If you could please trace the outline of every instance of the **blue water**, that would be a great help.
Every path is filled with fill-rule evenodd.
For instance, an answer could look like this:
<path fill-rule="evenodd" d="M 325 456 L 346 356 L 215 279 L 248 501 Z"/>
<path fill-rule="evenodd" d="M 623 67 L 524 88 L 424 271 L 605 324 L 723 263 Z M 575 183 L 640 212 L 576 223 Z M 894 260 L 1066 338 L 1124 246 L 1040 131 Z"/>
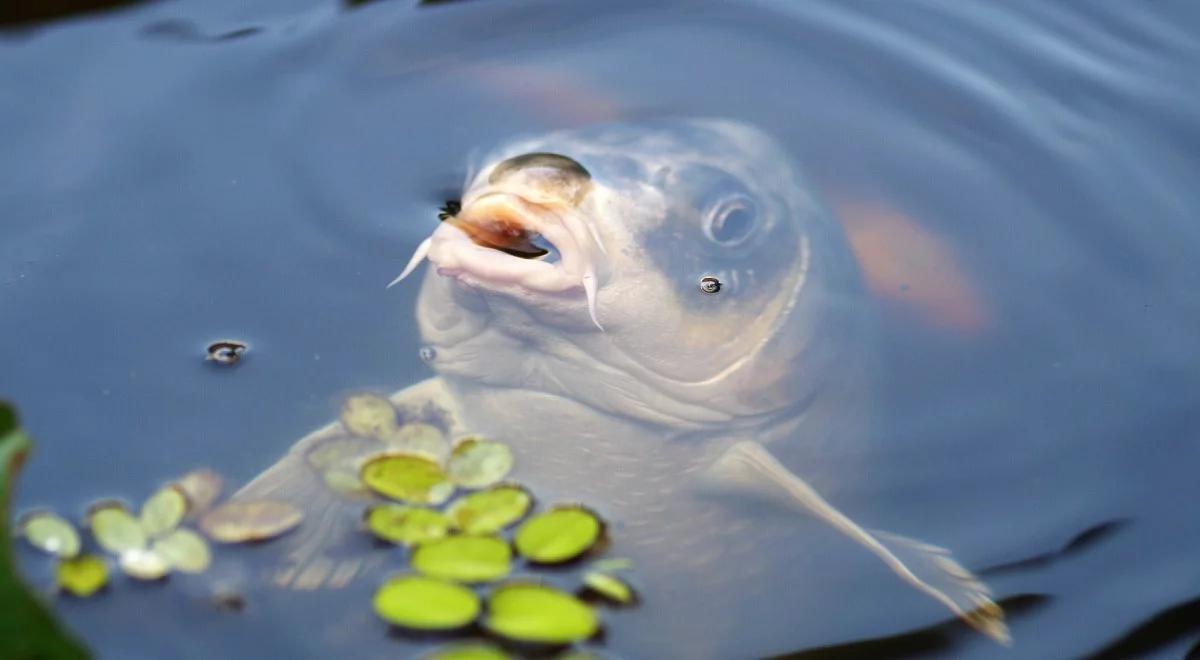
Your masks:
<path fill-rule="evenodd" d="M 753 639 L 733 641 L 749 655 L 826 647 L 828 657 L 918 655 L 1070 657 L 1099 653 L 1180 657 L 1200 641 L 1200 523 L 1195 468 L 1200 457 L 1200 188 L 1199 4 L 1189 3 L 902 2 L 516 2 L 477 0 L 422 7 L 397 0 L 347 10 L 331 2 L 179 1 L 71 19 L 0 37 L 0 397 L 15 401 L 39 446 L 22 480 L 18 504 L 78 513 L 99 496 L 142 498 L 168 477 L 209 464 L 238 484 L 255 475 L 302 435 L 331 419 L 345 392 L 369 387 L 389 391 L 427 378 L 412 318 L 416 287 L 383 288 L 434 224 L 437 205 L 457 192 L 469 154 L 519 133 L 662 115 L 728 116 L 756 124 L 779 137 L 833 209 L 868 203 L 903 216 L 947 245 L 987 322 L 964 331 L 898 296 L 880 295 L 879 442 L 843 481 L 834 464 L 811 468 L 841 482 L 837 503 L 871 525 L 936 540 L 977 571 L 1050 554 L 1096 524 L 1125 521 L 1079 549 L 985 574 L 1000 597 L 1027 596 L 1012 612 L 1011 652 L 953 624 L 927 630 L 947 617 L 852 549 L 832 560 L 870 567 L 871 600 L 814 603 L 811 610 L 778 612 L 778 629 L 808 621 L 794 646 L 763 648 Z M 205 599 L 212 582 L 174 578 L 165 586 L 117 584 L 102 601 L 57 601 L 58 612 L 105 658 L 408 654 L 413 647 L 387 637 L 367 609 L 372 585 L 358 585 L 332 596 L 258 593 L 243 614 L 216 613 Z M 612 617 L 603 650 L 634 659 L 660 643 L 628 623 L 636 610 Z M 229 336 L 250 343 L 248 357 L 234 369 L 217 369 L 202 360 L 207 342 Z M 237 582 L 239 559 L 253 560 L 254 548 L 230 552 L 215 578 Z M 27 552 L 23 564 L 34 583 L 46 584 L 49 563 Z M 924 609 L 888 620 L 892 601 Z M 1187 603 L 1173 626 L 1156 616 Z M 881 646 L 845 646 L 886 637 Z"/>

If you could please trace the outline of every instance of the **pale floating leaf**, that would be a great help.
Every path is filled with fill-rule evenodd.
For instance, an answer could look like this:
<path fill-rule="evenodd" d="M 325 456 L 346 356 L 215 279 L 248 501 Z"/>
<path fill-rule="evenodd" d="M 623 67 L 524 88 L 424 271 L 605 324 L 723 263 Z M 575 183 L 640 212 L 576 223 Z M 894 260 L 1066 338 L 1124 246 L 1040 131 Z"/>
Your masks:
<path fill-rule="evenodd" d="M 396 410 L 387 398 L 373 394 L 361 394 L 348 397 L 342 408 L 340 418 L 343 425 L 351 434 L 363 437 L 380 439 L 393 433 L 398 425 Z"/>
<path fill-rule="evenodd" d="M 373 599 L 374 610 L 384 621 L 406 629 L 436 631 L 452 630 L 464 627 L 476 619 L 481 608 L 479 597 L 470 589 L 450 582 L 416 575 L 400 575 L 388 579 L 376 593 Z"/>
<path fill-rule="evenodd" d="M 209 510 L 219 497 L 223 487 L 223 478 L 211 469 L 203 468 L 189 472 L 177 480 L 174 484 L 184 495 L 187 501 L 187 517 L 192 518 L 201 515 Z"/>
<path fill-rule="evenodd" d="M 67 520 L 51 512 L 39 511 L 26 515 L 18 524 L 18 533 L 24 536 L 29 543 L 38 549 L 61 558 L 71 558 L 77 556 L 81 548 L 81 539 L 75 527 Z"/>
<path fill-rule="evenodd" d="M 524 517 L 532 506 L 533 500 L 529 493 L 519 486 L 502 485 L 488 489 L 471 493 L 455 501 L 447 510 L 447 514 L 455 526 L 465 533 L 479 535 L 492 534 L 500 531 Z"/>
<path fill-rule="evenodd" d="M 446 471 L 452 481 L 465 488 L 482 488 L 499 482 L 507 476 L 513 465 L 513 455 L 510 448 L 502 443 L 473 438 L 469 438 L 457 443 L 448 461 Z"/>
<path fill-rule="evenodd" d="M 450 522 L 443 514 L 429 509 L 393 504 L 371 506 L 366 512 L 365 521 L 368 528 L 375 536 L 385 541 L 410 546 L 443 538 L 449 533 Z"/>
<path fill-rule="evenodd" d="M 599 629 L 599 621 L 593 609 L 573 596 L 548 586 L 532 583 L 512 583 L 498 587 L 488 600 L 488 609 L 484 624 L 487 629 L 500 636 L 517 641 L 547 644 L 567 644 L 584 640 L 594 635 Z"/>
<path fill-rule="evenodd" d="M 437 463 L 423 456 L 407 454 L 388 454 L 371 459 L 362 467 L 361 479 L 372 490 L 391 499 L 417 504 L 429 504 L 436 505 L 445 501 L 453 493 L 454 487 Z"/>
<path fill-rule="evenodd" d="M 306 460 L 313 468 L 319 471 L 324 471 L 332 469 L 343 469 L 357 472 L 362 461 L 373 454 L 383 453 L 387 446 L 376 439 L 348 436 L 334 436 L 321 441 L 307 451 Z"/>
<path fill-rule="evenodd" d="M 427 576 L 467 583 L 491 582 L 506 577 L 511 569 L 511 549 L 507 542 L 495 536 L 452 536 L 419 545 L 412 555 L 411 564 L 414 569 Z"/>
<path fill-rule="evenodd" d="M 152 544 L 151 549 L 154 553 L 165 559 L 171 569 L 186 573 L 200 573 L 207 570 L 211 562 L 211 553 L 207 542 L 198 534 L 186 528 L 176 530 L 164 537 L 157 540 Z"/>
<path fill-rule="evenodd" d="M 518 552 L 532 562 L 546 564 L 562 563 L 577 558 L 591 549 L 601 538 L 604 526 L 595 514 L 581 506 L 560 506 L 532 517 L 517 530 L 514 540 Z"/>
<path fill-rule="evenodd" d="M 56 571 L 56 585 L 62 590 L 76 597 L 89 597 L 101 589 L 108 583 L 109 575 L 108 563 L 102 557 L 91 554 L 84 554 L 72 558 L 64 559 L 58 564 Z"/>
<path fill-rule="evenodd" d="M 97 543 L 105 550 L 114 554 L 120 554 L 130 550 L 144 549 L 147 542 L 145 533 L 139 521 L 119 502 L 105 502 L 92 506 L 87 517 L 88 524 Z"/>
<path fill-rule="evenodd" d="M 633 605 L 637 599 L 636 594 L 628 584 L 619 578 L 603 572 L 595 571 L 589 571 L 583 574 L 582 580 L 587 590 L 613 603 L 620 605 Z"/>
<path fill-rule="evenodd" d="M 170 571 L 170 565 L 164 557 L 148 549 L 140 548 L 123 551 L 119 557 L 119 565 L 127 575 L 136 579 L 149 581 L 164 578 Z"/>
<path fill-rule="evenodd" d="M 230 501 L 205 515 L 200 522 L 201 529 L 212 539 L 224 543 L 236 543 L 266 540 L 279 536 L 299 525 L 303 518 L 303 513 L 298 507 L 285 502 L 270 500 L 251 500 L 247 501 Z"/>
<path fill-rule="evenodd" d="M 589 565 L 589 569 L 593 571 L 609 573 L 633 569 L 633 560 L 625 557 L 613 557 L 609 558 L 599 559 L 593 562 Z"/>
<path fill-rule="evenodd" d="M 349 498 L 362 498 L 370 495 L 370 491 L 356 474 L 347 470 L 338 468 L 332 468 L 322 473 L 326 487 L 344 497 Z"/>
<path fill-rule="evenodd" d="M 460 643 L 435 649 L 421 658 L 425 660 L 509 660 L 511 657 L 501 649 L 490 644 L 482 643 Z"/>
<path fill-rule="evenodd" d="M 156 492 L 147 499 L 140 511 L 139 520 L 146 535 L 150 537 L 157 537 L 168 533 L 175 529 L 182 521 L 186 515 L 188 503 L 186 498 L 181 490 L 173 486 L 168 486 Z"/>
<path fill-rule="evenodd" d="M 404 425 L 382 438 L 389 451 L 422 455 L 432 459 L 440 463 L 446 458 L 450 450 L 449 444 L 441 430 L 434 426 L 429 424 L 413 422 Z"/>

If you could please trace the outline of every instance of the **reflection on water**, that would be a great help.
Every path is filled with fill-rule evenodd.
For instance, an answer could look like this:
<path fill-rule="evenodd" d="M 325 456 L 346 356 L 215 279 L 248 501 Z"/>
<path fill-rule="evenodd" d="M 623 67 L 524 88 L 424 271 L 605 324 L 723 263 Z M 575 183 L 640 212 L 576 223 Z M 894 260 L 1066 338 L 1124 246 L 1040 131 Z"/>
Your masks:
<path fill-rule="evenodd" d="M 347 390 L 399 388 L 428 377 L 413 323 L 415 287 L 384 289 L 465 178 L 468 155 L 519 134 L 606 121 L 684 115 L 733 117 L 766 128 L 801 163 L 850 239 L 878 313 L 879 361 L 872 376 L 871 443 L 792 448 L 794 468 L 858 521 L 946 545 L 967 567 L 982 571 L 1008 608 L 1016 652 L 1035 657 L 1181 655 L 1196 645 L 1199 522 L 1194 514 L 1198 416 L 1200 229 L 1196 226 L 1200 107 L 1187 82 L 1200 54 L 1191 31 L 1200 5 L 1050 5 L 1036 2 L 844 5 L 840 3 L 457 2 L 415 9 L 408 3 L 375 1 L 345 13 L 337 2 L 263 2 L 154 3 L 0 36 L 0 114 L 7 138 L 0 164 L 0 369 L 0 396 L 15 400 L 40 447 L 22 483 L 21 503 L 77 512 L 99 495 L 141 496 L 169 476 L 212 464 L 234 484 L 248 480 L 304 434 L 328 421 Z M 105 657 L 206 657 L 238 650 L 316 658 L 333 649 L 375 657 L 409 650 L 408 641 L 388 639 L 369 610 L 371 583 L 330 594 L 243 588 L 247 606 L 235 614 L 212 604 L 213 586 L 250 585 L 266 548 L 227 550 L 203 580 L 181 575 L 165 586 L 120 585 L 100 602 L 59 601 L 58 609 Z M 800 527 L 792 544 L 761 548 L 763 566 L 777 566 L 802 553 L 787 577 L 822 599 L 748 602 L 743 634 L 721 638 L 726 653 L 944 654 L 989 657 L 1012 654 L 952 622 L 862 552 L 814 524 Z M 639 624 L 648 611 L 688 618 L 691 602 L 656 602 L 649 593 L 644 608 L 609 616 L 606 648 L 625 658 L 664 654 L 672 645 Z M 233 369 L 207 369 L 202 354 L 214 336 L 249 342 L 254 356 Z M 30 579 L 45 581 L 40 563 L 29 561 Z"/>

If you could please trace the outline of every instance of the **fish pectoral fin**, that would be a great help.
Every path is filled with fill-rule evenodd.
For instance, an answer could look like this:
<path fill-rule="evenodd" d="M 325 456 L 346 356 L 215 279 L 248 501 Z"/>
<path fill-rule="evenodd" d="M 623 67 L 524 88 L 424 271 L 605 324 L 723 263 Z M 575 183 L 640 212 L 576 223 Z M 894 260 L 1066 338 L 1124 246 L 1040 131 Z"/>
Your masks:
<path fill-rule="evenodd" d="M 712 464 L 702 476 L 705 484 L 722 490 L 769 496 L 817 517 L 869 550 L 902 579 L 943 604 L 972 627 L 1002 644 L 1010 644 L 1010 638 L 1002 608 L 994 602 L 986 585 L 951 557 L 950 552 L 943 548 L 893 534 L 866 530 L 831 505 L 808 484 L 785 467 L 761 445 L 752 441 L 742 441 L 733 445 Z"/>

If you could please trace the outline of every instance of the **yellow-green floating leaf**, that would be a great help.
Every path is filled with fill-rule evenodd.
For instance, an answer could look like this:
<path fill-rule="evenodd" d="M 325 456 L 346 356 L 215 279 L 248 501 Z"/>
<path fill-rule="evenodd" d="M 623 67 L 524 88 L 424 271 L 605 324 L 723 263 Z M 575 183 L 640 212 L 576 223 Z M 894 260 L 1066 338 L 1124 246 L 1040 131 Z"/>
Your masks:
<path fill-rule="evenodd" d="M 421 657 L 425 660 L 509 660 L 510 656 L 502 650 L 495 646 L 483 643 L 462 643 L 439 648 Z"/>
<path fill-rule="evenodd" d="M 390 454 L 371 459 L 362 467 L 361 476 L 363 482 L 374 491 L 389 498 L 416 504 L 441 504 L 452 494 L 454 487 L 437 463 L 423 456 L 408 454 Z"/>
<path fill-rule="evenodd" d="M 484 625 L 495 634 L 517 641 L 551 644 L 565 644 L 585 640 L 597 632 L 600 623 L 593 609 L 573 596 L 544 585 L 529 583 L 514 583 L 498 587 L 491 595 Z"/>
<path fill-rule="evenodd" d="M 107 584 L 109 575 L 108 563 L 101 557 L 90 554 L 84 554 L 71 558 L 62 560 L 58 565 L 56 572 L 56 582 L 58 587 L 64 591 L 78 597 L 88 597 L 95 593 Z"/>
<path fill-rule="evenodd" d="M 167 560 L 157 553 L 147 549 L 131 549 L 120 553 L 119 562 L 122 570 L 131 577 L 141 580 L 156 580 L 165 577 L 170 571 L 170 566 Z"/>
<path fill-rule="evenodd" d="M 422 455 L 439 462 L 445 459 L 450 450 L 449 445 L 443 433 L 437 427 L 422 423 L 408 423 L 382 438 L 389 451 Z"/>
<path fill-rule="evenodd" d="M 396 410 L 387 398 L 373 394 L 360 394 L 348 398 L 342 408 L 340 418 L 343 425 L 350 433 L 361 437 L 382 438 L 394 432 L 398 424 Z"/>
<path fill-rule="evenodd" d="M 413 545 L 427 542 L 446 537 L 450 528 L 450 521 L 441 513 L 428 509 L 392 504 L 386 504 L 369 507 L 365 517 L 367 528 L 377 537 L 385 541 L 406 545 Z"/>
<path fill-rule="evenodd" d="M 501 443 L 473 438 L 469 438 L 457 443 L 447 464 L 447 473 L 451 480 L 464 488 L 481 488 L 497 483 L 507 476 L 513 465 L 513 455 L 508 446 Z"/>
<path fill-rule="evenodd" d="M 586 588 L 592 592 L 616 604 L 623 605 L 633 604 L 636 600 L 636 596 L 632 588 L 621 579 L 606 573 L 595 571 L 589 571 L 583 575 L 582 580 Z"/>
<path fill-rule="evenodd" d="M 566 562 L 582 555 L 594 546 L 601 537 L 603 526 L 598 517 L 587 509 L 577 506 L 561 506 L 539 514 L 526 521 L 517 531 L 514 539 L 517 550 L 521 555 L 535 563 L 552 564 Z"/>
<path fill-rule="evenodd" d="M 223 478 L 212 469 L 202 468 L 190 472 L 177 480 L 174 484 L 184 495 L 187 501 L 187 516 L 195 517 L 207 512 L 219 497 L 223 487 Z"/>
<path fill-rule="evenodd" d="M 280 535 L 299 525 L 303 518 L 303 513 L 298 507 L 285 502 L 270 500 L 258 500 L 240 501 L 227 502 L 204 516 L 199 523 L 201 528 L 211 539 L 225 543 L 234 543 L 266 540 Z"/>
<path fill-rule="evenodd" d="M 198 534 L 187 528 L 177 529 L 168 535 L 155 541 L 150 549 L 165 560 L 172 570 L 176 570 L 186 573 L 200 573 L 206 570 L 211 562 L 211 553 L 207 542 Z"/>
<path fill-rule="evenodd" d="M 19 531 L 31 545 L 45 552 L 61 558 L 71 558 L 78 555 L 81 547 L 81 539 L 75 527 L 67 520 L 51 512 L 40 511 L 27 514 L 18 525 Z"/>
<path fill-rule="evenodd" d="M 495 536 L 452 536 L 418 546 L 411 558 L 412 567 L 419 572 L 428 576 L 468 583 L 488 582 L 506 577 L 511 569 L 511 550 L 507 542 Z"/>
<path fill-rule="evenodd" d="M 168 486 L 156 492 L 147 499 L 140 511 L 139 520 L 146 535 L 152 537 L 157 537 L 173 531 L 182 521 L 186 513 L 188 502 L 182 491 L 174 486 Z"/>
<path fill-rule="evenodd" d="M 105 502 L 92 507 L 88 515 L 88 524 L 97 543 L 106 550 L 115 554 L 120 554 L 126 551 L 145 548 L 147 539 L 140 523 L 123 505 L 117 502 Z"/>
<path fill-rule="evenodd" d="M 528 492 L 517 486 L 502 485 L 468 494 L 451 505 L 447 512 L 454 526 L 466 533 L 478 535 L 496 533 L 524 517 L 534 502 Z"/>
<path fill-rule="evenodd" d="M 416 575 L 400 575 L 387 580 L 376 593 L 373 600 L 374 611 L 384 620 L 399 627 L 416 630 L 452 630 L 466 626 L 476 619 L 481 608 L 479 597 L 470 589 L 450 582 Z"/>

